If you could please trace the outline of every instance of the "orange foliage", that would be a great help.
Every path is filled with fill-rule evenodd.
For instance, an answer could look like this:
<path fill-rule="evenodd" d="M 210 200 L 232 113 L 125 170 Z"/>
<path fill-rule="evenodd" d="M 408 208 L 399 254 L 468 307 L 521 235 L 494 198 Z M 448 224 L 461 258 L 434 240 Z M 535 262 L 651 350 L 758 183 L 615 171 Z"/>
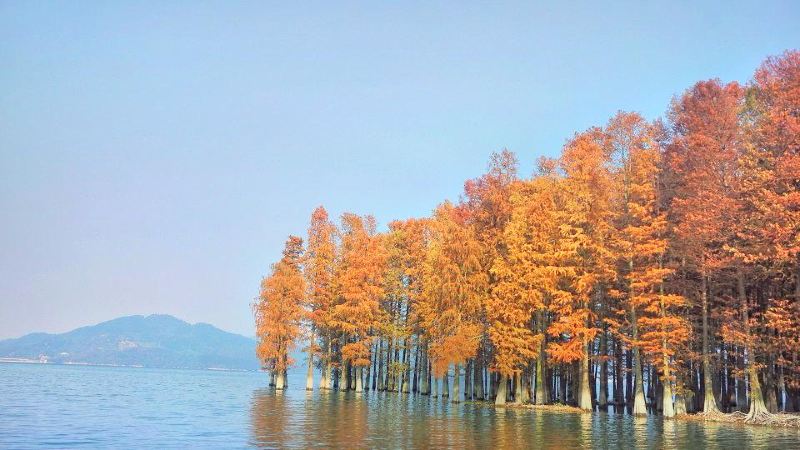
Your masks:
<path fill-rule="evenodd" d="M 370 349 L 373 337 L 383 322 L 384 313 L 379 306 L 384 294 L 383 277 L 385 255 L 380 236 L 376 235 L 374 219 L 370 216 L 363 217 L 346 212 L 342 217 L 342 226 L 341 247 L 336 268 L 335 283 L 338 300 L 332 311 L 332 327 L 343 335 L 341 351 L 343 361 L 349 361 L 355 366 L 368 366 L 370 362 Z"/>
<path fill-rule="evenodd" d="M 421 323 L 429 339 L 429 349 L 434 375 L 441 376 L 450 364 L 463 362 L 474 355 L 480 338 L 481 326 L 479 322 L 482 309 L 481 302 L 487 291 L 487 277 L 481 266 L 482 248 L 476 238 L 474 228 L 468 224 L 466 209 L 445 203 L 436 208 L 431 225 L 431 236 L 425 263 L 425 290 L 419 310 Z"/>
<path fill-rule="evenodd" d="M 288 355 L 300 334 L 300 325 L 304 315 L 303 304 L 305 293 L 305 287 L 300 265 L 303 252 L 302 240 L 295 236 L 290 236 L 286 243 L 282 259 L 273 265 L 271 274 L 262 281 L 260 296 L 254 306 L 254 311 L 258 341 L 256 352 L 260 360 L 264 362 L 265 368 L 279 372 L 294 364 Z"/>

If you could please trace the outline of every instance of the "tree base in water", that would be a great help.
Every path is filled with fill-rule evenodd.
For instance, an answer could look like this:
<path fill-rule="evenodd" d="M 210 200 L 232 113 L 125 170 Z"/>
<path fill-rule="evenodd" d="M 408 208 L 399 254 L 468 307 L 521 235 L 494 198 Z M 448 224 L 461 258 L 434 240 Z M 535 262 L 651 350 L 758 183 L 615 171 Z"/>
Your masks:
<path fill-rule="evenodd" d="M 706 421 L 736 423 L 766 426 L 781 427 L 800 428 L 800 414 L 796 413 L 776 413 L 762 412 L 751 416 L 740 411 L 727 414 L 719 412 L 709 413 L 701 413 L 694 415 L 681 415 L 676 417 L 686 420 Z"/>

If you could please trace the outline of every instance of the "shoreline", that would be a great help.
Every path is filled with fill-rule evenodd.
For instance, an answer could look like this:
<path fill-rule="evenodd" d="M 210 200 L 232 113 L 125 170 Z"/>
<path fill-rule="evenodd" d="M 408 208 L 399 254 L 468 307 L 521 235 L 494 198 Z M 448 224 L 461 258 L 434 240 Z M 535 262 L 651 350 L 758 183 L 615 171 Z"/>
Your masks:
<path fill-rule="evenodd" d="M 700 422 L 723 423 L 744 426 L 763 427 L 783 429 L 795 429 L 800 430 L 800 413 L 787 413 L 783 412 L 773 413 L 767 419 L 756 422 L 747 422 L 745 413 L 737 411 L 732 413 L 720 413 L 712 415 L 706 415 L 702 413 L 677 415 L 671 419 L 689 422 Z M 550 404 L 544 405 L 508 403 L 504 405 L 496 405 L 492 404 L 486 405 L 496 408 L 507 408 L 545 411 L 558 413 L 591 414 L 601 413 L 603 411 L 586 411 L 574 406 L 559 404 Z M 641 418 L 659 417 L 663 420 L 672 420 L 659 415 L 649 414 Z M 621 415 L 631 415 L 626 413 Z"/>
<path fill-rule="evenodd" d="M 23 358 L 0 358 L 0 364 L 20 364 L 39 365 L 62 366 L 79 366 L 98 367 L 121 368 L 148 369 L 171 370 L 199 370 L 221 372 L 258 372 L 258 370 L 238 369 L 234 369 L 215 367 L 200 368 L 188 367 L 152 367 L 141 365 L 131 365 L 109 364 L 99 363 L 77 362 L 44 362 L 39 360 Z"/>

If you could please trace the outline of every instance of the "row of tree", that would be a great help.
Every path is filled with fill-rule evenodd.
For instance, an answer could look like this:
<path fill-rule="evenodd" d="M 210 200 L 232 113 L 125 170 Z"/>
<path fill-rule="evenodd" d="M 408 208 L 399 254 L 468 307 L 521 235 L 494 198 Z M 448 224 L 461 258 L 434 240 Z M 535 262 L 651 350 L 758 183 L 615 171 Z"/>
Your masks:
<path fill-rule="evenodd" d="M 492 155 L 487 173 L 466 183 L 459 203 L 442 202 L 429 218 L 393 221 L 385 232 L 378 232 L 373 217 L 344 213 L 337 227 L 322 206 L 313 212 L 306 240 L 291 235 L 281 258 L 263 281 L 255 307 L 259 355 L 278 389 L 283 389 L 292 347 L 308 342 L 308 389 L 312 389 L 314 366 L 321 370 L 321 388 L 404 392 L 483 400 L 573 404 L 583 409 L 614 407 L 634 414 L 661 413 L 668 417 L 687 412 L 747 411 L 751 421 L 779 410 L 800 410 L 800 103 L 800 51 L 791 51 L 765 61 L 748 84 L 700 81 L 671 103 L 666 119 L 649 122 L 636 113 L 619 112 L 606 125 L 575 134 L 557 159 L 541 158 L 532 178 L 518 177 L 516 156 L 507 150 Z"/>

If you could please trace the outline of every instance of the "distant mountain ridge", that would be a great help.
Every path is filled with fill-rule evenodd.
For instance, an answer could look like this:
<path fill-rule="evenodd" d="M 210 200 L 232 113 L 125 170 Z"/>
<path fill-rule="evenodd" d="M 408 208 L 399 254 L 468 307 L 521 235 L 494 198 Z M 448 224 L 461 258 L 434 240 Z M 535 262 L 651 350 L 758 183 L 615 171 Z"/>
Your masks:
<path fill-rule="evenodd" d="M 32 333 L 19 338 L 0 341 L 0 359 L 40 360 L 55 363 L 93 364 L 163 368 L 254 370 L 260 368 L 255 353 L 255 339 L 227 332 L 205 323 L 191 324 L 169 315 L 135 315 L 122 317 L 90 326 L 82 327 L 62 334 Z"/>

